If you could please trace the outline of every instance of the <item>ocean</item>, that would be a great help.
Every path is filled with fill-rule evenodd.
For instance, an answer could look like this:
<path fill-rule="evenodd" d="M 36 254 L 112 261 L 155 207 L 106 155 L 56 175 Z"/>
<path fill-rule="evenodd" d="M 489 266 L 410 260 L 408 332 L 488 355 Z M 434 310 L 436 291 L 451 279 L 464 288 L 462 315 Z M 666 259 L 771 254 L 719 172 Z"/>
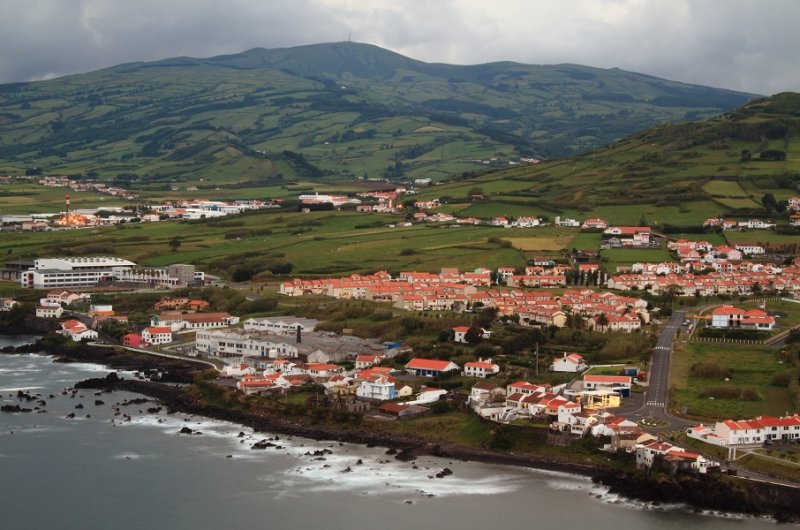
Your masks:
<path fill-rule="evenodd" d="M 700 514 L 675 506 L 655 506 L 617 498 L 583 476 L 422 456 L 414 462 L 398 462 L 384 449 L 256 433 L 236 425 L 185 415 L 147 412 L 156 402 L 121 404 L 142 396 L 121 392 L 97 394 L 93 391 L 65 391 L 80 380 L 104 375 L 109 370 L 93 364 L 55 364 L 50 357 L 35 355 L 0 355 L 0 403 L 40 409 L 29 413 L 0 413 L 0 515 L 3 529 L 169 529 L 268 528 L 272 530 L 307 528 L 405 530 L 425 527 L 467 530 L 506 527 L 619 529 L 684 528 L 691 524 L 692 529 L 766 528 L 775 525 L 768 520 L 721 514 Z M 261 450 L 250 449 L 254 442 L 271 438 L 276 446 Z M 20 389 L 47 403 L 20 401 L 16 396 Z M 445 467 L 453 471 L 452 476 L 434 477 Z M 177 434 L 185 426 L 202 434 Z M 10 344 L 15 339 L 5 337 L 0 346 Z"/>

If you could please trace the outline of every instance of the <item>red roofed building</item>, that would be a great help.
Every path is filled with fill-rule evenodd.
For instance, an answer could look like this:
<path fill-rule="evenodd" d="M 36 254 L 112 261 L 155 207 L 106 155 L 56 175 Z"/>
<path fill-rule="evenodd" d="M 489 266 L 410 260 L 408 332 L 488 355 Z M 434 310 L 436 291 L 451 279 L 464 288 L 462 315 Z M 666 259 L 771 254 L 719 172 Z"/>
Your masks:
<path fill-rule="evenodd" d="M 420 358 L 412 358 L 405 366 L 406 370 L 418 376 L 429 377 L 433 377 L 445 372 L 460 370 L 460 367 L 456 364 L 450 361 L 445 361 Z"/>
<path fill-rule="evenodd" d="M 551 366 L 550 371 L 575 373 L 583 371 L 587 369 L 587 367 L 582 356 L 576 353 L 567 354 L 565 351 L 561 358 L 555 358 Z"/>
<path fill-rule="evenodd" d="M 141 336 L 133 333 L 130 333 L 123 336 L 122 343 L 125 346 L 137 348 L 141 348 L 146 346 Z"/>
<path fill-rule="evenodd" d="M 482 359 L 476 362 L 466 362 L 464 368 L 463 375 L 470 377 L 486 378 L 487 377 L 498 373 L 500 369 L 499 365 L 492 362 L 491 358 L 485 361 Z"/>
<path fill-rule="evenodd" d="M 80 321 L 72 319 L 61 323 L 62 329 L 59 333 L 63 335 L 68 336 L 74 341 L 78 342 L 84 339 L 93 340 L 98 339 L 98 333 L 90 329 Z"/>
<path fill-rule="evenodd" d="M 172 343 L 172 328 L 165 326 L 152 326 L 145 328 L 142 333 L 142 340 L 146 343 L 151 345 L 164 344 Z"/>

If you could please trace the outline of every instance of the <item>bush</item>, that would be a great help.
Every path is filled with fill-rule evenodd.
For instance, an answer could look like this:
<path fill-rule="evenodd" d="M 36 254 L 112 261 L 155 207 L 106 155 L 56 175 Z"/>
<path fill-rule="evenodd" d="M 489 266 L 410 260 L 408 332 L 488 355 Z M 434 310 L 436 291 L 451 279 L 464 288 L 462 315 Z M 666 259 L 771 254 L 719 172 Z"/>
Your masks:
<path fill-rule="evenodd" d="M 732 370 L 728 368 L 724 368 L 713 362 L 702 362 L 692 366 L 690 370 L 690 376 L 706 379 L 730 379 L 732 376 Z"/>
<path fill-rule="evenodd" d="M 719 385 L 706 388 L 705 390 L 700 393 L 700 397 L 706 397 L 718 399 L 725 399 L 749 401 L 756 401 L 760 400 L 760 396 L 755 388 L 751 387 L 739 387 L 723 385 Z"/>

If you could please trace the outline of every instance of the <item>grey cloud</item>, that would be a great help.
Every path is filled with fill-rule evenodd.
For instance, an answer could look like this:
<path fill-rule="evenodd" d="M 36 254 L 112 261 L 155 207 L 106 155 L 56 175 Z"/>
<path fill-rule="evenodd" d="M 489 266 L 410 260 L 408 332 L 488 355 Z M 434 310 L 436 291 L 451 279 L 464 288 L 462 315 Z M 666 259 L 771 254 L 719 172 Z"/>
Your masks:
<path fill-rule="evenodd" d="M 569 62 L 601 67 L 617 67 L 673 80 L 765 94 L 800 89 L 800 2 L 789 0 L 543 0 L 369 0 L 299 0 L 289 1 L 239 0 L 152 0 L 122 1 L 100 0 L 4 0 L 0 5 L 0 18 L 9 22 L 0 36 L 0 82 L 20 81 L 94 70 L 125 62 L 154 60 L 183 55 L 202 57 L 238 52 L 255 47 L 273 48 L 344 40 L 350 32 L 354 40 L 376 44 L 420 60 L 466 64 L 503 60 L 540 64 Z"/>

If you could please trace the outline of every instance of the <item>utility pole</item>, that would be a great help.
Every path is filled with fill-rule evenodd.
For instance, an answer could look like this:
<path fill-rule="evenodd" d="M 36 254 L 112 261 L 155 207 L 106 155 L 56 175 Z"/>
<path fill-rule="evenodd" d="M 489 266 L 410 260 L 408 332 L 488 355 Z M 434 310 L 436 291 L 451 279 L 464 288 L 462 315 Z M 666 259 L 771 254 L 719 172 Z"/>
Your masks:
<path fill-rule="evenodd" d="M 539 370 L 539 344 L 537 340 L 536 344 L 535 353 L 535 374 L 538 380 Z"/>

